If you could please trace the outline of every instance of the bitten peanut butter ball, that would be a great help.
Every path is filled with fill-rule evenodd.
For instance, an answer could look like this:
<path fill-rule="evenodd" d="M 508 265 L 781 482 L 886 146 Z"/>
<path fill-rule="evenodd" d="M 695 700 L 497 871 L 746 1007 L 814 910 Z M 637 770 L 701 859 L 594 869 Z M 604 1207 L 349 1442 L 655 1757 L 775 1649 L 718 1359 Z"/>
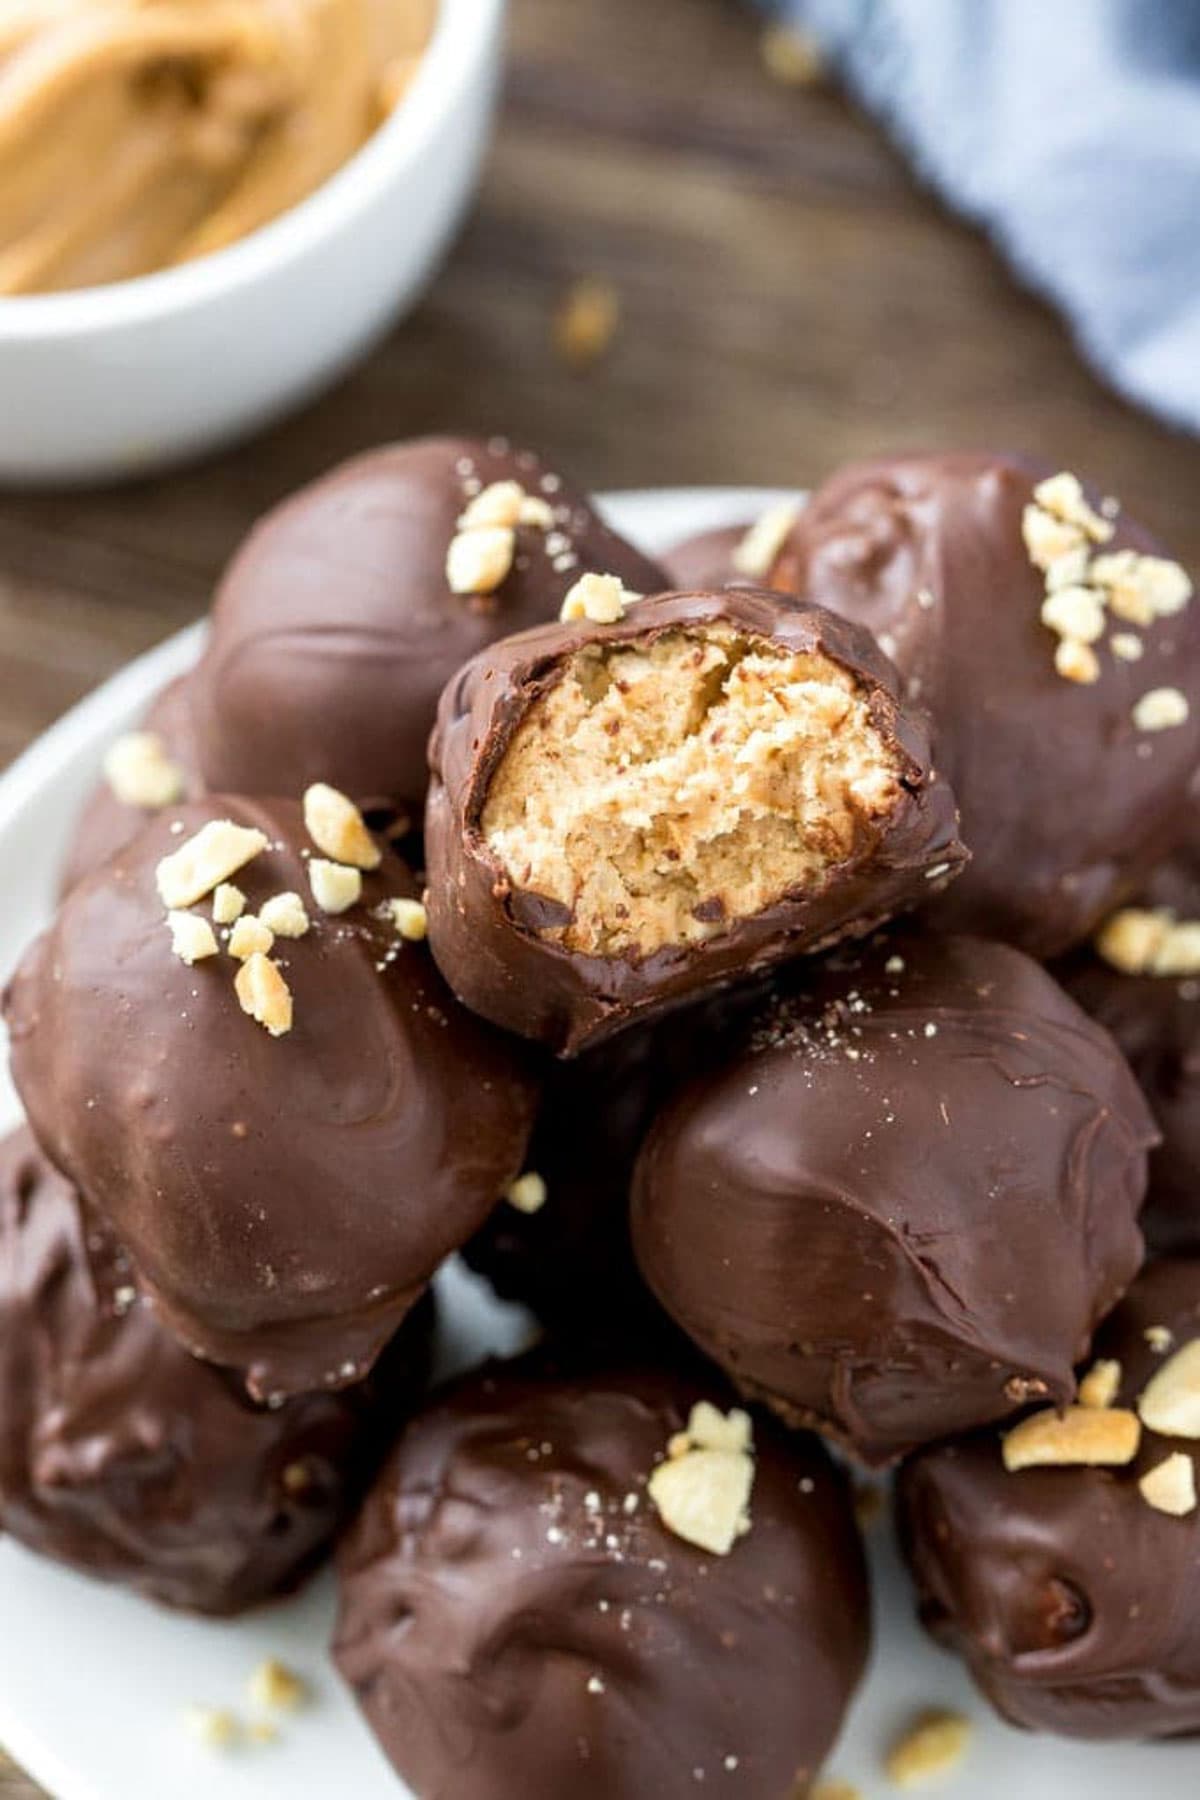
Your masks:
<path fill-rule="evenodd" d="M 1157 1260 L 1148 1266 L 1097 1338 L 1093 1359 L 1080 1372 L 1080 1404 L 1060 1416 L 1052 1410 L 1034 1413 L 1006 1434 L 982 1433 L 925 1451 L 902 1471 L 897 1494 L 902 1542 L 917 1585 L 923 1622 L 938 1639 L 963 1656 L 981 1689 L 1006 1719 L 1028 1728 L 1093 1739 L 1172 1737 L 1200 1732 L 1200 1519 L 1196 1499 L 1200 1460 L 1200 1260 Z"/>
<path fill-rule="evenodd" d="M 317 785 L 299 802 L 214 798 L 166 809 L 127 849 L 71 893 L 51 927 L 26 955 L 5 998 L 15 1078 L 42 1147 L 114 1227 L 165 1322 L 195 1353 L 243 1371 L 256 1398 L 351 1383 L 363 1377 L 444 1258 L 474 1232 L 521 1168 L 536 1103 L 536 1086 L 514 1048 L 458 1006 L 438 975 L 423 939 L 426 917 L 407 867 L 378 844 L 346 797 Z"/>
<path fill-rule="evenodd" d="M 102 778 L 81 809 L 66 854 L 60 883 L 63 894 L 129 844 L 155 814 L 183 800 L 197 798 L 202 790 L 191 723 L 188 677 L 170 683 L 151 705 L 141 725 L 111 741 L 104 755 Z"/>
<path fill-rule="evenodd" d="M 668 595 L 635 603 L 612 583 L 583 587 L 580 616 L 499 642 L 468 665 L 445 690 L 430 751 L 433 776 L 426 819 L 431 939 L 440 968 L 459 997 L 481 1015 L 570 1056 L 645 1017 L 871 926 L 928 898 L 953 877 L 962 859 L 953 794 L 932 768 L 924 715 L 900 704 L 890 668 L 867 634 L 821 610 L 761 591 Z"/>
<path fill-rule="evenodd" d="M 1149 1192 L 1141 1224 L 1151 1247 L 1160 1251 L 1200 1250 L 1200 828 L 1193 822 L 1189 844 L 1152 877 L 1134 903 L 1119 909 L 1101 925 L 1091 947 L 1068 961 L 1060 977 L 1079 1003 L 1112 1033 L 1142 1086 L 1162 1135 L 1162 1144 L 1151 1155 Z"/>
<path fill-rule="evenodd" d="M 816 1426 L 868 1463 L 883 1465 L 927 1441 L 1007 1415 L 1035 1397 L 1066 1403 L 1094 1328 L 1130 1284 L 1143 1255 L 1137 1224 L 1154 1130 L 1146 1105 L 1116 1047 L 1038 965 L 1004 945 L 895 932 L 797 975 L 763 1012 L 737 1052 L 670 1102 L 649 1133 L 635 1172 L 632 1219 L 635 1252 L 649 1285 L 680 1326 L 750 1395 L 770 1403 L 788 1422 Z"/>
<path fill-rule="evenodd" d="M 933 716 L 935 760 L 957 795 L 971 866 L 931 915 L 944 927 L 1002 938 L 1043 959 L 1075 945 L 1142 882 L 1178 838 L 1200 752 L 1200 609 L 1192 601 L 1192 580 L 1119 505 L 1071 475 L 984 452 L 886 459 L 847 467 L 817 490 L 806 507 L 772 507 L 735 545 L 717 535 L 678 548 L 668 563 L 722 580 L 752 580 L 803 596 L 869 628 L 902 673 L 906 698 L 922 700 Z"/>
<path fill-rule="evenodd" d="M 105 1224 L 21 1131 L 0 1145 L 0 1528 L 36 1551 L 103 1579 L 122 1582 L 165 1604 L 213 1614 L 231 1614 L 296 1585 L 329 1548 L 424 1380 L 432 1311 L 418 1308 L 369 1382 L 342 1392 L 303 1395 L 272 1409 L 252 1404 L 231 1376 L 192 1357 L 157 1320 L 153 1306 L 138 1290 L 129 1261 Z"/>
<path fill-rule="evenodd" d="M 333 1653 L 387 1756 L 423 1800 L 603 1800 L 636 1795 L 692 1800 L 697 1792 L 764 1800 L 807 1795 L 864 1670 L 869 1628 L 863 1560 L 844 1481 L 811 1437 L 784 1439 L 768 1423 L 731 1408 L 719 1383 L 699 1384 L 694 1374 L 613 1368 L 561 1373 L 536 1358 L 486 1368 L 436 1398 L 406 1431 L 340 1554 L 341 1605 Z"/>
<path fill-rule="evenodd" d="M 612 570 L 637 592 L 653 591 L 663 584 L 658 568 L 604 526 L 584 495 L 534 454 L 500 441 L 436 438 L 392 445 L 351 460 L 288 500 L 259 523 L 232 562 L 215 597 L 210 647 L 194 677 L 193 702 L 200 771 L 209 790 L 246 793 L 295 793 L 317 779 L 331 782 L 368 809 L 391 805 L 418 825 L 427 785 L 426 747 L 441 689 L 464 661 L 498 637 L 556 617 L 567 592 L 586 571 Z"/>

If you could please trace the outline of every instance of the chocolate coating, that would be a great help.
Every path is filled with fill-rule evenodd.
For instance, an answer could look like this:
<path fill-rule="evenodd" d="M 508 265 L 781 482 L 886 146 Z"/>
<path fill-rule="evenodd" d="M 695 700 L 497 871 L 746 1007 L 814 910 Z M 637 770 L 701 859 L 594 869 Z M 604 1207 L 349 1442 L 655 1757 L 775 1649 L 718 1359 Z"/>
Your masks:
<path fill-rule="evenodd" d="M 217 1614 L 231 1614 L 296 1585 L 327 1549 L 364 1487 L 393 1430 L 425 1378 L 431 1314 L 422 1308 L 406 1325 L 372 1382 L 338 1394 L 315 1393 L 269 1409 L 252 1404 L 228 1375 L 191 1357 L 158 1322 L 152 1305 L 135 1291 L 128 1261 L 109 1231 L 22 1130 L 0 1144 L 0 1528 L 38 1552 L 176 1607 Z"/>
<path fill-rule="evenodd" d="M 965 1658 L 977 1682 L 997 1709 L 1014 1724 L 1085 1738 L 1164 1737 L 1200 1731 L 1200 1511 L 1178 1518 L 1153 1509 L 1138 1492 L 1138 1480 L 1176 1451 L 1200 1461 L 1198 1445 L 1145 1431 L 1136 1461 L 1122 1468 L 1035 1468 L 1006 1473 L 996 1433 L 984 1433 L 924 1452 L 902 1471 L 897 1494 L 902 1540 L 919 1590 L 923 1620 L 940 1640 Z M 1096 1339 L 1096 1355 L 1121 1361 L 1122 1376 L 1117 1405 L 1131 1406 L 1163 1360 L 1145 1340 L 1147 1326 L 1164 1326 L 1174 1333 L 1176 1348 L 1200 1335 L 1200 1260 L 1182 1259 L 1150 1263 Z"/>
<path fill-rule="evenodd" d="M 430 751 L 432 778 L 426 816 L 430 937 L 440 968 L 459 998 L 486 1018 L 571 1056 L 625 1028 L 736 979 L 746 980 L 791 957 L 869 930 L 897 911 L 925 900 L 953 876 L 962 860 L 953 793 L 933 770 L 924 715 L 899 703 L 892 669 L 866 633 L 822 610 L 758 590 L 730 590 L 723 593 L 662 595 L 641 603 L 616 625 L 558 622 L 498 643 L 467 664 L 443 694 Z M 700 941 L 666 946 L 647 955 L 589 955 L 564 948 L 552 934 L 563 925 L 562 907 L 514 886 L 484 839 L 481 820 L 493 774 L 530 706 L 556 683 L 571 658 L 589 645 L 647 645 L 665 633 L 725 626 L 797 654 L 818 653 L 848 671 L 866 694 L 874 726 L 900 762 L 902 792 L 891 813 L 808 893 L 793 889 L 779 900 Z"/>
<path fill-rule="evenodd" d="M 345 463 L 271 512 L 254 529 L 226 572 L 215 599 L 210 646 L 194 677 L 194 710 L 200 768 L 209 789 L 246 793 L 303 791 L 313 780 L 329 781 L 365 806 L 392 803 L 418 820 L 427 785 L 426 746 L 441 689 L 465 660 L 498 637 L 555 617 L 570 586 L 586 571 L 615 573 L 637 592 L 652 591 L 663 584 L 657 567 L 605 527 L 584 497 L 531 453 L 465 439 L 435 438 L 387 446 Z M 446 556 L 458 519 L 479 487 L 510 479 L 556 508 L 553 528 L 518 527 L 514 567 L 496 593 L 485 597 L 452 595 L 446 579 Z"/>
<path fill-rule="evenodd" d="M 1200 978 L 1123 974 L 1088 949 L 1072 959 L 1060 977 L 1079 1003 L 1113 1034 L 1144 1091 L 1162 1136 L 1162 1144 L 1151 1155 L 1149 1191 L 1141 1222 L 1149 1245 L 1159 1251 L 1200 1250 Z M 1138 904 L 1172 909 L 1180 920 L 1200 920 L 1200 830 L 1195 830 L 1192 843 L 1149 880 Z"/>
<path fill-rule="evenodd" d="M 628 1191 L 637 1150 L 664 1087 L 655 1027 L 636 1027 L 572 1062 L 556 1062 L 547 1071 L 526 1164 L 546 1181 L 546 1203 L 534 1214 L 523 1213 L 506 1202 L 497 1207 L 462 1251 L 469 1265 L 487 1278 L 500 1297 L 529 1306 L 545 1324 L 570 1334 L 628 1333 L 631 1328 L 663 1319 L 636 1271 L 628 1231 Z"/>
<path fill-rule="evenodd" d="M 743 583 L 734 566 L 734 555 L 753 521 L 747 521 L 742 524 L 720 528 L 692 536 L 667 551 L 662 560 L 672 584 L 683 590 L 708 590 Z"/>
<path fill-rule="evenodd" d="M 804 1792 L 832 1743 L 863 1669 L 869 1635 L 863 1562 L 844 1482 L 813 1439 L 783 1440 L 758 1420 L 750 1529 L 723 1558 L 698 1549 L 666 1529 L 642 1489 L 696 1399 L 724 1400 L 690 1376 L 617 1370 L 559 1376 L 535 1359 L 491 1366 L 437 1398 L 408 1428 L 339 1556 L 341 1606 L 333 1653 L 386 1753 L 424 1800 L 594 1799 L 651 1794 L 682 1800 L 698 1790 L 765 1800 Z"/>
<path fill-rule="evenodd" d="M 15 1078 L 40 1143 L 118 1231 L 166 1323 L 195 1352 L 245 1372 L 255 1397 L 347 1383 L 364 1375 L 443 1259 L 475 1231 L 521 1164 L 536 1102 L 536 1085 L 512 1048 L 455 1005 L 423 945 L 403 943 L 375 908 L 386 897 L 416 894 L 408 869 L 392 854 L 364 882 L 362 904 L 332 919 L 309 896 L 302 811 L 294 802 L 215 797 L 168 810 L 108 866 L 78 887 L 22 962 L 6 997 Z M 234 990 L 235 963 L 225 953 L 188 967 L 173 955 L 154 881 L 157 862 L 210 819 L 227 818 L 264 831 L 271 847 L 235 875 L 254 912 L 268 896 L 292 889 L 307 899 L 313 926 L 306 937 L 275 946 L 295 1001 L 293 1030 L 275 1039 L 241 1011 Z"/>
<path fill-rule="evenodd" d="M 66 894 L 88 874 L 107 863 L 116 852 L 127 847 L 154 814 L 120 802 L 107 781 L 102 779 L 84 804 L 68 847 L 60 880 L 60 892 Z M 184 778 L 184 798 L 198 798 L 202 790 L 191 722 L 188 676 L 181 677 L 169 684 L 152 703 L 139 729 L 158 735 L 168 756 L 179 766 Z"/>
<path fill-rule="evenodd" d="M 930 915 L 944 928 L 1002 938 L 1043 959 L 1060 953 L 1087 936 L 1109 911 L 1138 887 L 1178 838 L 1185 802 L 1200 756 L 1200 605 L 1140 631 L 1145 652 L 1138 662 L 1120 661 L 1100 643 L 1101 678 L 1089 686 L 1063 680 L 1054 669 L 1055 636 L 1039 621 L 1045 578 L 1029 559 L 1021 534 L 1022 514 L 1046 469 L 988 452 L 890 458 L 846 467 L 813 493 L 765 580 L 820 604 L 870 629 L 934 719 L 936 764 L 956 794 L 971 865 Z M 1134 728 L 1130 711 L 1143 693 L 1160 686 L 1180 688 L 1191 704 L 1185 725 L 1151 734 Z M 1122 514 L 1106 551 L 1127 548 L 1162 554 L 1150 535 Z M 711 541 L 681 546 L 671 558 L 674 567 L 719 563 L 723 547 Z"/>
<path fill-rule="evenodd" d="M 675 1097 L 655 1123 L 640 1155 L 633 1190 L 633 1242 L 645 1279 L 681 1327 L 749 1393 L 840 1440 L 866 1463 L 884 1464 L 923 1442 L 1009 1414 L 1032 1396 L 1066 1402 L 1093 1329 L 1134 1277 L 1143 1253 L 1137 1221 L 1154 1131 L 1146 1106 L 1114 1044 L 1037 965 L 1011 949 L 981 941 L 892 933 L 802 972 L 757 1025 L 741 1052 Z"/>

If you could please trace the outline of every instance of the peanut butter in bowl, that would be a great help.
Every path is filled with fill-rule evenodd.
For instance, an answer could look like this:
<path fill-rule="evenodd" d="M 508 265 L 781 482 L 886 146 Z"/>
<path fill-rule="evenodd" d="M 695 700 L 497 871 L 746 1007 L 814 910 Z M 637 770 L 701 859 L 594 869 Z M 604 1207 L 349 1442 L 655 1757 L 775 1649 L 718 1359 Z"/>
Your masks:
<path fill-rule="evenodd" d="M 159 270 L 221 250 L 296 205 L 351 158 L 402 99 L 432 32 L 438 0 L 0 0 L 0 295 L 44 293 L 104 285 Z"/>

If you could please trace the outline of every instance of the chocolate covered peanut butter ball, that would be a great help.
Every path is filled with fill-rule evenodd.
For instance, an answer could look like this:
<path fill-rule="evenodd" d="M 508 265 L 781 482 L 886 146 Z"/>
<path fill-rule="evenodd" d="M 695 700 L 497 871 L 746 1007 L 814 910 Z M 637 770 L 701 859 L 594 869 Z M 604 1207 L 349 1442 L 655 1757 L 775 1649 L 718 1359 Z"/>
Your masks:
<path fill-rule="evenodd" d="M 853 465 L 837 473 L 792 514 L 775 507 L 735 544 L 712 539 L 682 547 L 668 560 L 676 567 L 711 570 L 728 554 L 723 580 L 754 579 L 814 601 L 868 628 L 901 671 L 906 697 L 924 702 L 933 717 L 936 764 L 957 795 L 971 867 L 932 913 L 942 927 L 1002 938 L 1042 958 L 1060 953 L 1087 936 L 1118 903 L 1137 889 L 1178 837 L 1200 753 L 1200 607 L 1192 602 L 1192 580 L 1123 509 L 1073 477 L 993 452 L 899 457 Z"/>
<path fill-rule="evenodd" d="M 380 448 L 346 463 L 286 501 L 257 524 L 225 574 L 214 603 L 210 646 L 194 677 L 193 698 L 200 771 L 208 789 L 247 793 L 294 793 L 316 780 L 330 781 L 368 809 L 389 805 L 419 824 L 427 783 L 426 746 L 442 688 L 465 660 L 499 637 L 555 617 L 570 587 L 588 570 L 614 571 L 640 593 L 663 585 L 658 568 L 603 525 L 587 498 L 537 456 L 496 439 L 432 438 Z"/>
<path fill-rule="evenodd" d="M 244 1372 L 256 1398 L 360 1380 L 448 1254 L 472 1234 L 522 1167 L 537 1088 L 514 1047 L 456 1005 L 422 941 L 424 913 L 408 868 L 374 839 L 347 799 L 319 786 L 299 802 L 216 797 L 166 810 L 115 860 L 77 887 L 23 961 L 5 998 L 15 1078 L 42 1147 L 107 1219 L 128 1249 L 166 1324 L 196 1353 Z"/>
<path fill-rule="evenodd" d="M 193 1358 L 157 1320 L 154 1307 L 138 1290 L 129 1261 L 103 1221 L 41 1154 L 27 1130 L 0 1143 L 0 1528 L 32 1549 L 106 1580 L 120 1581 L 165 1604 L 212 1614 L 232 1614 L 295 1585 L 330 1546 L 425 1377 L 431 1311 L 417 1309 L 369 1383 L 337 1393 L 314 1393 L 269 1409 L 251 1402 L 230 1375 Z"/>
<path fill-rule="evenodd" d="M 927 899 L 954 876 L 962 860 L 953 794 L 933 768 L 924 715 L 902 705 L 891 669 L 866 633 L 822 610 L 762 591 L 664 595 L 638 602 L 613 583 L 584 584 L 577 617 L 497 643 L 470 663 L 445 690 L 430 751 L 433 775 L 426 817 L 431 942 L 441 970 L 461 1000 L 484 1016 L 569 1056 L 645 1018 L 856 932 Z"/>
<path fill-rule="evenodd" d="M 768 1402 L 790 1423 L 815 1425 L 869 1464 L 885 1464 L 924 1442 L 1010 1414 L 1034 1397 L 1066 1402 L 1074 1395 L 1073 1366 L 1138 1269 L 1143 1249 L 1137 1222 L 1155 1128 L 1118 1049 L 1037 964 L 1004 945 L 895 932 L 793 975 L 732 1055 L 673 1099 L 651 1128 L 635 1172 L 632 1220 L 635 1251 L 647 1282 L 679 1325 L 750 1395 Z"/>
<path fill-rule="evenodd" d="M 407 1429 L 340 1554 L 341 1605 L 333 1653 L 388 1757 L 423 1800 L 602 1800 L 643 1793 L 688 1800 L 698 1791 L 761 1800 L 808 1793 L 863 1671 L 869 1629 L 863 1560 L 844 1481 L 812 1438 L 783 1439 L 769 1424 L 728 1407 L 721 1384 L 663 1371 L 611 1369 L 561 1374 L 539 1357 L 479 1371 L 438 1398 Z"/>
<path fill-rule="evenodd" d="M 1188 844 L 1152 877 L 1134 904 L 1117 910 L 1101 927 L 1091 947 L 1070 959 L 1060 976 L 1084 1008 L 1112 1033 L 1142 1086 L 1163 1138 L 1150 1160 L 1150 1183 L 1141 1225 L 1152 1248 L 1163 1251 L 1200 1250 L 1200 830 L 1193 821 Z"/>
<path fill-rule="evenodd" d="M 965 1659 L 980 1687 L 1000 1712 L 1014 1724 L 1084 1738 L 1161 1738 L 1200 1732 L 1200 1515 L 1195 1504 L 1200 1463 L 1200 1259 L 1152 1261 L 1100 1333 L 1079 1387 L 1089 1406 L 1031 1416 L 1009 1435 L 982 1433 L 925 1451 L 902 1471 L 898 1492 L 901 1533 L 928 1629 Z"/>

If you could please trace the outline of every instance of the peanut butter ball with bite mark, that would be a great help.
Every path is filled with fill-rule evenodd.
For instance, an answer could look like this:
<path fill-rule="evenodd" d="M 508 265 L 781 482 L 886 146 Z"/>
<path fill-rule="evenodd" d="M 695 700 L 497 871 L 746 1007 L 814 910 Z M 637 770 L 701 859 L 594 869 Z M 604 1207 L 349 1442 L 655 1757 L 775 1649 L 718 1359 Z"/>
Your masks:
<path fill-rule="evenodd" d="M 556 617 L 569 589 L 588 571 L 614 572 L 635 592 L 652 592 L 663 584 L 659 569 L 604 525 L 586 497 L 535 454 L 497 439 L 431 438 L 384 447 L 346 462 L 261 519 L 230 564 L 215 598 L 210 645 L 191 683 L 199 770 L 210 791 L 300 793 L 311 781 L 329 781 L 369 810 L 388 805 L 419 825 L 428 779 L 426 748 L 441 691 L 463 662 L 497 638 Z"/>
<path fill-rule="evenodd" d="M 460 1007 L 440 979 L 424 942 L 425 914 L 409 869 L 368 832 L 352 803 L 328 787 L 314 786 L 304 802 L 213 797 L 166 810 L 117 858 L 78 887 L 21 963 L 5 998 L 15 1079 L 42 1147 L 118 1232 L 164 1322 L 194 1352 L 244 1373 L 255 1398 L 347 1385 L 364 1376 L 443 1260 L 475 1231 L 522 1167 L 538 1089 L 518 1050 Z"/>
<path fill-rule="evenodd" d="M 649 1286 L 684 1331 L 748 1394 L 769 1404 L 789 1423 L 810 1425 L 838 1440 L 866 1464 L 885 1465 L 923 1443 L 1013 1413 L 1033 1398 L 1064 1404 L 1074 1396 L 1074 1366 L 1140 1266 L 1143 1246 L 1137 1223 L 1155 1131 L 1144 1101 L 1114 1044 L 1032 960 L 1001 944 L 896 931 L 790 972 L 733 1053 L 667 1103 L 644 1142 L 634 1177 L 632 1216 L 634 1249 Z"/>
<path fill-rule="evenodd" d="M 874 925 L 938 892 L 963 862 L 953 794 L 933 769 L 923 715 L 897 700 L 893 672 L 866 633 L 817 608 L 762 591 L 667 595 L 640 601 L 584 590 L 604 608 L 497 643 L 466 666 L 444 692 L 430 751 L 433 776 L 426 816 L 431 940 L 439 965 L 458 997 L 484 1016 L 569 1056 L 668 1008 Z"/>

